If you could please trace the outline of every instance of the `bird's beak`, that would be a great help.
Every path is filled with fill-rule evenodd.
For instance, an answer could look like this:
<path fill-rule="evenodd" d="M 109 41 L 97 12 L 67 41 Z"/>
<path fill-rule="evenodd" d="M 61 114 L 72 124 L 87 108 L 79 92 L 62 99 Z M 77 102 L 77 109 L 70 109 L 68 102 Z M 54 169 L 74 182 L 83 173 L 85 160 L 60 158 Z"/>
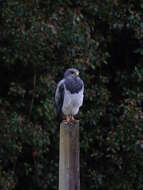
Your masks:
<path fill-rule="evenodd" d="M 79 72 L 78 71 L 74 73 L 76 74 L 74 75 L 79 76 Z"/>
<path fill-rule="evenodd" d="M 74 72 L 73 75 L 75 77 L 79 76 L 79 72 L 77 71 L 78 72 Z"/>

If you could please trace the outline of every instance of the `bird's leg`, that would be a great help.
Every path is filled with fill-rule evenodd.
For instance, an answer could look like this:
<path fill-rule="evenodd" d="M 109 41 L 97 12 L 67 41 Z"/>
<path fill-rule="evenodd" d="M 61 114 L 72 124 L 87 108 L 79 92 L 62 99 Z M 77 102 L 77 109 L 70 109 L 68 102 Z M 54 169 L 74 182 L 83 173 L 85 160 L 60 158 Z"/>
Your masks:
<path fill-rule="evenodd" d="M 71 121 L 74 122 L 75 122 L 75 119 L 72 115 L 71 117 Z"/>
<path fill-rule="evenodd" d="M 72 121 L 75 121 L 75 119 L 72 115 Z"/>
<path fill-rule="evenodd" d="M 71 123 L 75 122 L 75 119 L 71 113 L 69 116 L 70 120 L 70 124 Z"/>
<path fill-rule="evenodd" d="M 70 123 L 70 116 L 68 114 L 66 118 L 67 123 Z"/>
<path fill-rule="evenodd" d="M 70 114 L 71 115 L 65 115 L 65 117 L 63 121 L 68 124 L 71 124 L 75 122 L 75 118 Z"/>
<path fill-rule="evenodd" d="M 69 115 L 65 115 L 65 117 L 63 121 L 66 123 L 70 123 L 70 116 Z"/>
<path fill-rule="evenodd" d="M 71 123 L 72 117 L 71 113 L 69 116 L 70 121 Z"/>

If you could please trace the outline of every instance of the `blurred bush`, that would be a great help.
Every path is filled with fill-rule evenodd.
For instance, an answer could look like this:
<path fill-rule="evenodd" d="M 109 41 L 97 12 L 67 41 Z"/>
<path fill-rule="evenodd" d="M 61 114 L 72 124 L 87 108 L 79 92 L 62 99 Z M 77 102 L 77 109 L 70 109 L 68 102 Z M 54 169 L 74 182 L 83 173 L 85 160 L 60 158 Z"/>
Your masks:
<path fill-rule="evenodd" d="M 143 56 L 143 0 L 137 2 L 133 0 L 125 2 L 120 0 L 98 1 L 45 0 L 11 0 L 13 1 L 0 0 L 0 7 L 0 85 L 0 190 L 45 190 L 47 189 L 54 190 L 58 188 L 58 162 L 59 124 L 57 123 L 54 108 L 54 95 L 57 83 L 63 76 L 64 70 L 69 67 L 74 67 L 78 68 L 85 83 L 85 96 L 84 105 L 79 114 L 81 129 L 81 190 L 91 189 L 106 190 L 139 190 L 143 189 L 143 184 L 142 180 L 143 176 L 143 151 L 142 147 L 143 141 L 143 70 L 142 66 Z"/>

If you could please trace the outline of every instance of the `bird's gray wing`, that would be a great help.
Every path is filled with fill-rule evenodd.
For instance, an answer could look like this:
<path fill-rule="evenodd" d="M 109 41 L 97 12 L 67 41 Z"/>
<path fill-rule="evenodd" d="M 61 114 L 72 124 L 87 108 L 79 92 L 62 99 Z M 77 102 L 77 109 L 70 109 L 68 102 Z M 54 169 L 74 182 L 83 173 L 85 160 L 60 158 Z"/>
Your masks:
<path fill-rule="evenodd" d="M 62 109 L 64 98 L 64 79 L 60 81 L 57 86 L 55 96 L 55 103 L 57 115 L 59 117 L 63 116 L 62 115 Z"/>

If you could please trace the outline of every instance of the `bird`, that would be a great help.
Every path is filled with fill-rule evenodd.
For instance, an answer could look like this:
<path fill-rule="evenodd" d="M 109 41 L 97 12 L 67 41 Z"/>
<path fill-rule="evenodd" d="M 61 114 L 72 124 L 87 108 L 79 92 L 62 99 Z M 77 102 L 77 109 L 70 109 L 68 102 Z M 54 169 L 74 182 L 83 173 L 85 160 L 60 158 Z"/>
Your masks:
<path fill-rule="evenodd" d="M 75 120 L 74 116 L 78 114 L 79 110 L 79 108 L 83 105 L 84 91 L 84 83 L 82 79 L 80 78 L 79 74 L 79 70 L 74 68 L 68 68 L 64 73 L 64 78 L 58 82 L 55 94 L 55 104 L 57 116 L 61 120 L 62 120 L 67 123 L 71 123 L 75 121 Z"/>

